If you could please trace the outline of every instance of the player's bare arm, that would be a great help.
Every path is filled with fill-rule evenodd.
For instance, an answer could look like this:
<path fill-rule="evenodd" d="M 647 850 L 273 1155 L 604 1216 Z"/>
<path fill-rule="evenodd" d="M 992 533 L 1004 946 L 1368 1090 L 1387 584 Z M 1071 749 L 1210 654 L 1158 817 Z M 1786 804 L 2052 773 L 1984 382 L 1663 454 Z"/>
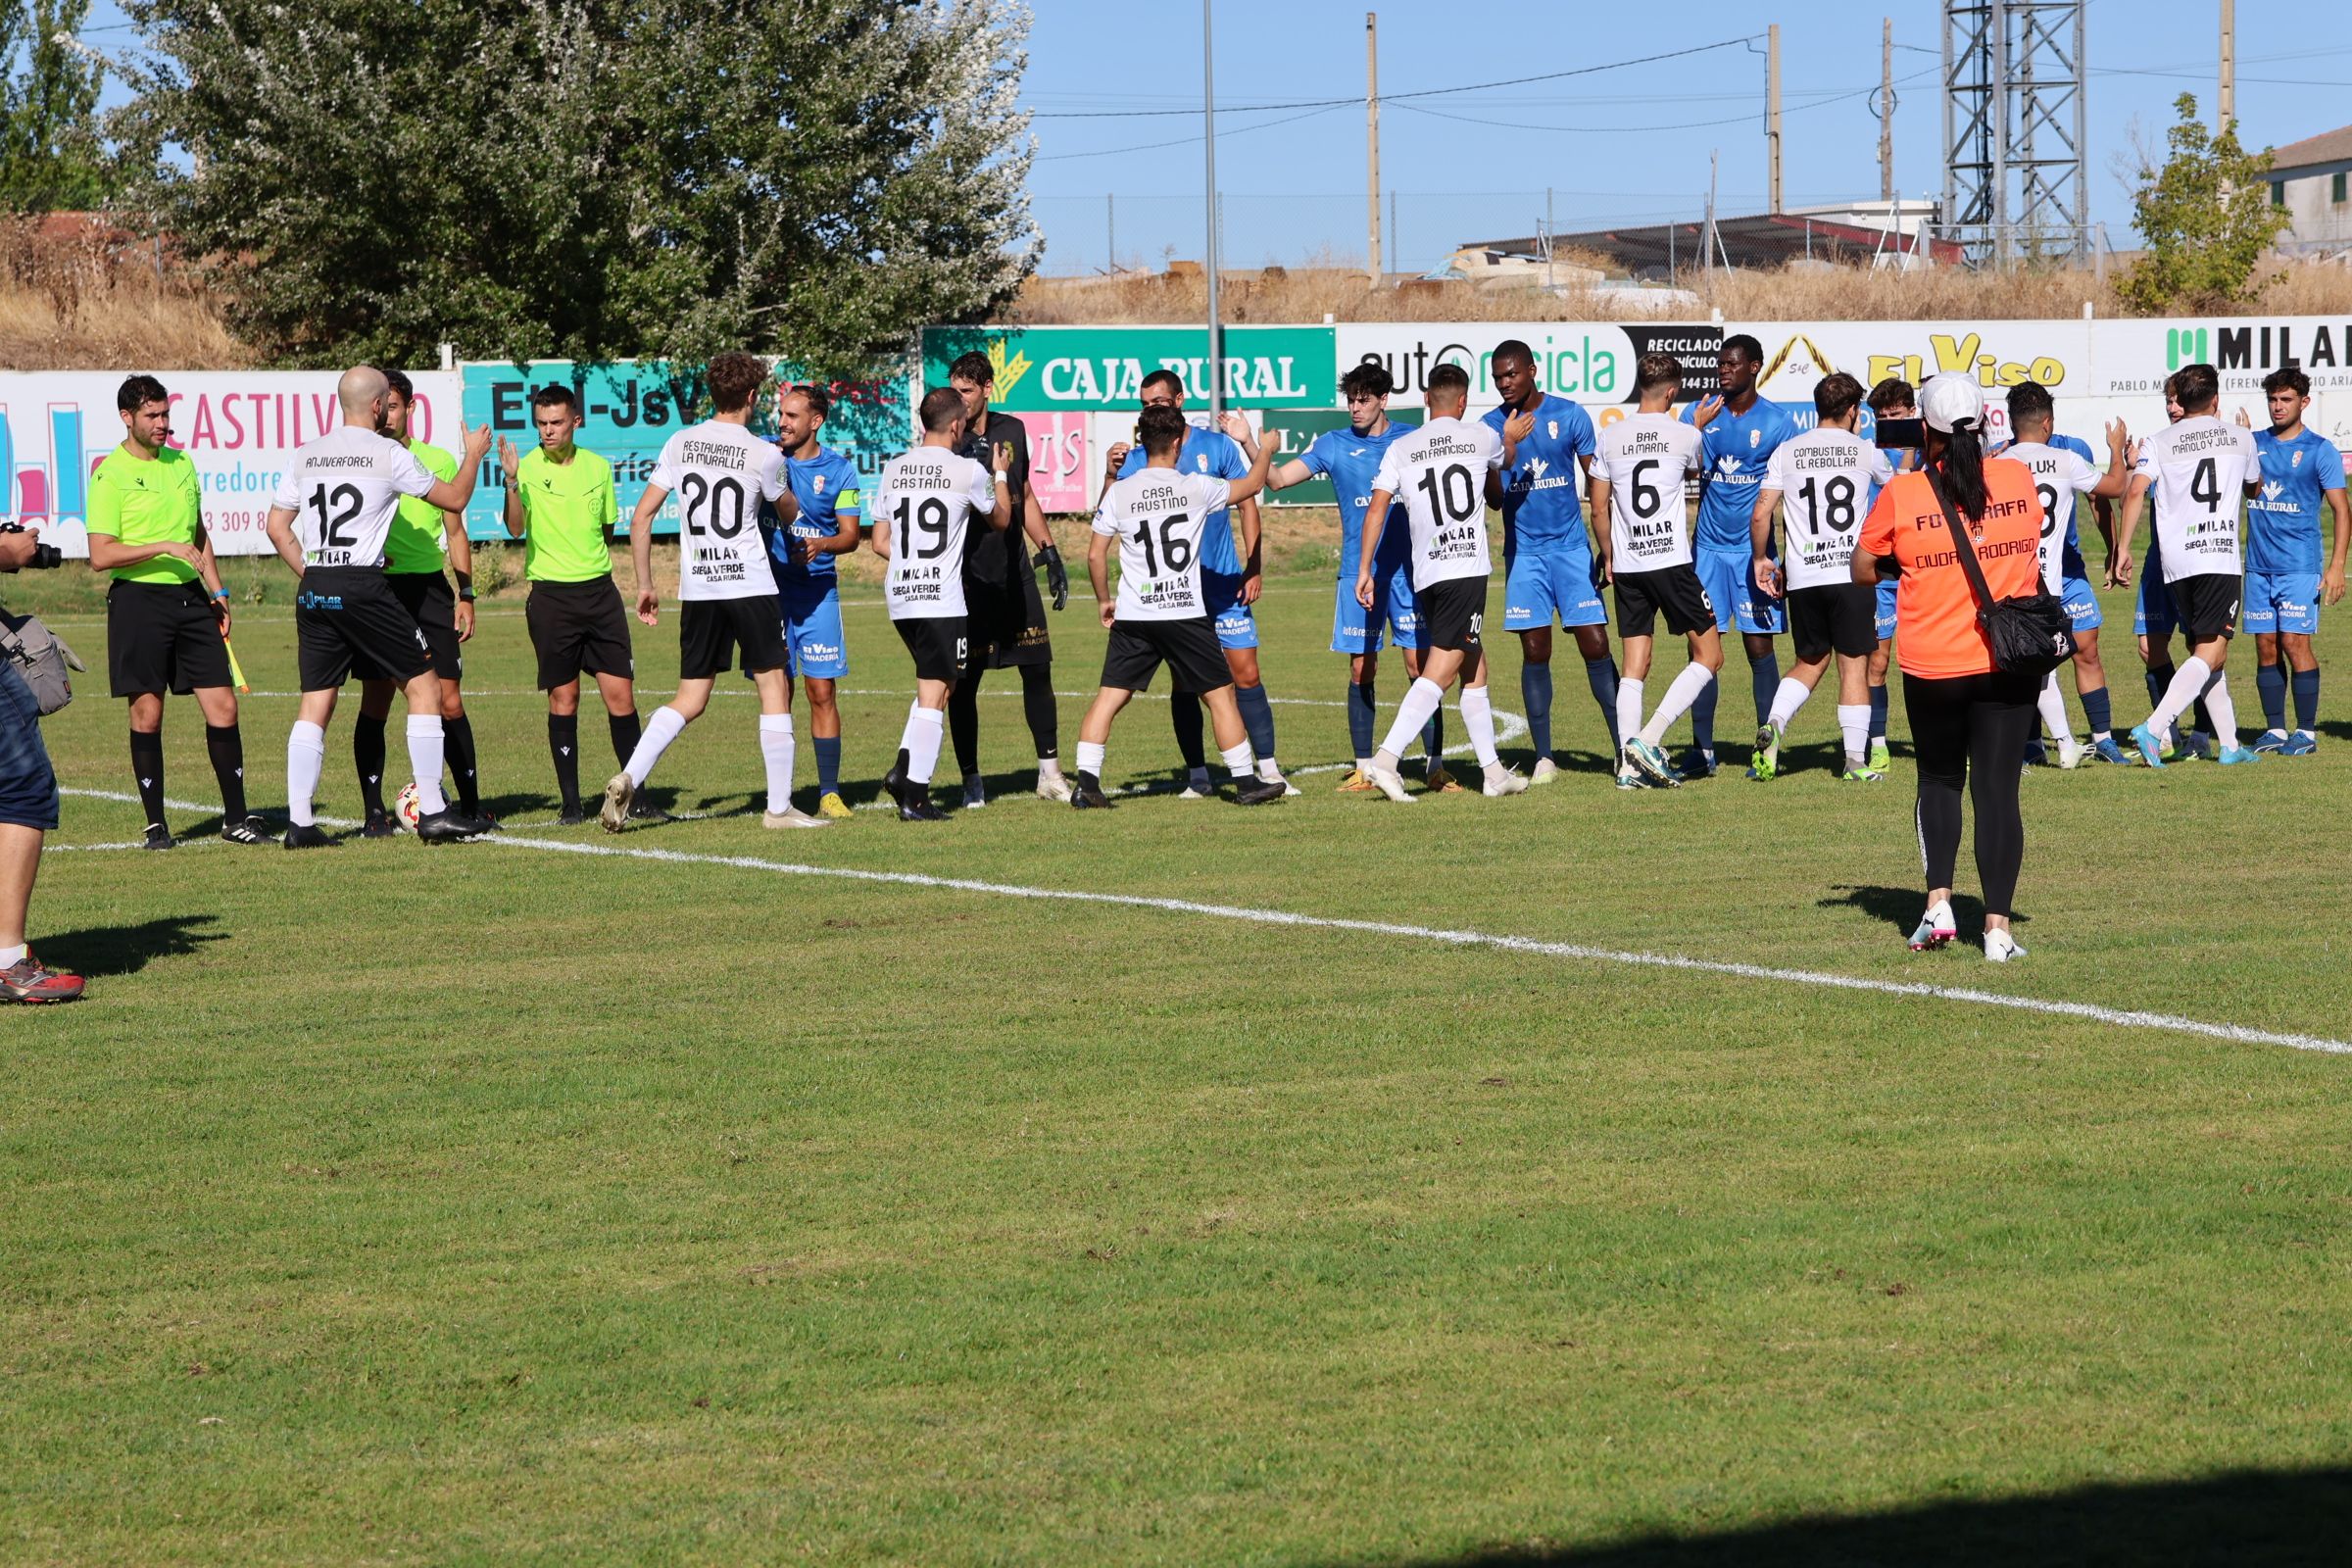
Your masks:
<path fill-rule="evenodd" d="M 472 583 L 472 567 L 469 537 L 463 513 L 446 511 L 443 514 L 448 560 L 458 588 L 458 600 L 453 612 L 453 622 L 461 643 L 471 640 L 475 624 L 475 594 Z"/>
<path fill-rule="evenodd" d="M 272 506 L 270 511 L 266 522 L 266 535 L 273 548 L 299 579 L 306 572 L 302 549 L 292 532 L 292 524 L 297 514 L 293 510 Z"/>
<path fill-rule="evenodd" d="M 2125 421 L 2120 418 L 2109 422 L 2104 430 L 2109 452 L 2109 466 L 2088 494 L 2095 499 L 2106 500 L 2123 495 L 2130 481 L 2130 437 Z"/>
<path fill-rule="evenodd" d="M 1374 585 L 1372 564 L 1376 558 L 1378 545 L 1393 499 L 1388 491 L 1376 489 L 1370 498 L 1363 520 L 1359 553 L 1359 571 L 1355 589 L 1357 603 L 1368 610 L 1374 603 Z"/>
<path fill-rule="evenodd" d="M 1761 488 L 1751 515 L 1751 560 L 1757 586 L 1767 595 L 1776 598 L 1783 597 L 1782 574 L 1779 564 L 1771 556 L 1775 518 L 1782 497 L 1778 489 Z"/>
<path fill-rule="evenodd" d="M 1225 432 L 1236 440 L 1252 465 L 1248 474 L 1229 483 L 1229 503 L 1236 505 L 1252 500 L 1267 488 L 1271 479 L 1271 463 L 1278 444 L 1271 440 L 1260 443 L 1250 431 L 1247 421 L 1238 415 L 1229 413 L 1226 416 Z M 1250 533 L 1248 554 L 1253 563 L 1257 555 L 1258 535 L 1253 528 Z"/>
<path fill-rule="evenodd" d="M 1536 421 L 1533 410 L 1523 409 L 1505 418 L 1502 431 L 1503 455 L 1503 467 L 1514 466 L 1517 446 L 1532 433 Z"/>
<path fill-rule="evenodd" d="M 2136 473 L 2132 478 L 2124 495 L 2121 519 L 2111 545 L 2105 572 L 2105 585 L 2112 588 L 2129 587 L 2132 581 L 2132 567 L 2130 552 L 2150 484 L 2148 476 Z"/>
<path fill-rule="evenodd" d="M 1098 604 L 1100 623 L 1106 631 L 1115 623 L 1115 599 L 1108 580 L 1108 555 L 1114 544 L 1114 536 L 1097 533 L 1091 536 L 1088 560 L 1089 578 Z"/>
<path fill-rule="evenodd" d="M 513 440 L 502 435 L 498 441 L 498 457 L 505 482 L 501 518 L 511 539 L 522 539 L 526 533 L 526 520 L 517 478 L 519 457 Z"/>
<path fill-rule="evenodd" d="M 635 612 L 641 622 L 649 626 L 658 625 L 659 596 L 653 585 L 652 561 L 652 520 L 670 494 L 666 489 L 648 483 L 633 512 L 629 528 L 630 549 L 636 593 Z"/>
<path fill-rule="evenodd" d="M 477 426 L 461 425 L 463 437 L 463 454 L 456 478 L 449 480 L 436 480 L 420 499 L 445 513 L 462 514 L 470 503 L 475 489 L 480 466 L 490 451 L 492 432 L 488 423 Z"/>

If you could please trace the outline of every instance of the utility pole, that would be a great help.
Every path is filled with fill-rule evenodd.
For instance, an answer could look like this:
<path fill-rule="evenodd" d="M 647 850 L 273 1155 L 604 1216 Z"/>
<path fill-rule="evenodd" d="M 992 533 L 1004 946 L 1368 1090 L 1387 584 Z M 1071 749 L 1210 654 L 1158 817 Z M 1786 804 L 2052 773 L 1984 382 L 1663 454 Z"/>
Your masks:
<path fill-rule="evenodd" d="M 1547 185 L 1545 193 L 1545 212 L 1544 245 L 1544 255 L 1545 267 L 1545 285 L 1547 290 L 1554 286 L 1554 276 L 1552 261 L 1555 231 L 1553 216 L 1553 189 Z"/>
<path fill-rule="evenodd" d="M 1715 211 L 1719 150 L 1710 153 L 1710 181 L 1706 204 L 1702 255 L 1708 282 L 1711 286 L 1716 251 Z"/>
<path fill-rule="evenodd" d="M 1768 212 L 1777 215 L 1783 211 L 1782 111 L 1780 26 L 1774 23 L 1768 31 L 1768 79 L 1766 131 L 1769 168 L 1768 176 Z"/>
<path fill-rule="evenodd" d="M 1379 99 L 1377 88 L 1377 12 L 1366 12 L 1367 79 L 1366 95 L 1368 173 L 1367 178 L 1367 208 L 1368 241 L 1367 282 L 1370 287 L 1378 288 L 1384 275 L 1380 198 Z"/>
<path fill-rule="evenodd" d="M 1891 18 L 1883 20 L 1882 80 L 1877 108 L 1882 126 L 1879 147 L 1882 200 L 1889 204 L 1888 217 L 1891 224 L 1896 194 L 1893 171 L 1892 116 L 1895 106 L 1892 74 L 1892 42 Z"/>
<path fill-rule="evenodd" d="M 2227 131 L 2234 118 L 2234 50 L 2235 44 L 2234 0 L 2220 0 L 2219 92 L 2217 133 Z"/>
<path fill-rule="evenodd" d="M 1219 292 L 1219 203 L 1214 152 L 1212 0 L 1202 0 L 1203 47 L 1203 104 L 1205 142 L 1206 277 L 1208 390 L 1212 429 L 1221 424 L 1224 398 Z"/>
<path fill-rule="evenodd" d="M 1106 273 L 1117 272 L 1115 245 L 1115 192 L 1106 192 Z"/>

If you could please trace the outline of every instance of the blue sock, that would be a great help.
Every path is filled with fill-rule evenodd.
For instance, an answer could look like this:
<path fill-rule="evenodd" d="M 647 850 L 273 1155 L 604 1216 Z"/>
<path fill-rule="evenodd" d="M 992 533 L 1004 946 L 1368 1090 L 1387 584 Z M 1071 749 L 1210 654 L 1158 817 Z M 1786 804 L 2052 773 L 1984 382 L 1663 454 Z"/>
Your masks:
<path fill-rule="evenodd" d="M 2176 673 L 2175 665 L 2168 660 L 2164 663 L 2148 665 L 2145 670 L 2145 681 L 2152 709 L 2160 704 Z"/>
<path fill-rule="evenodd" d="M 1751 683 L 1759 729 L 1768 721 L 1781 679 L 1776 651 L 1751 661 Z"/>
<path fill-rule="evenodd" d="M 2316 733 L 2316 726 L 2320 687 L 2320 670 L 2316 667 L 2306 670 L 2294 670 L 2291 675 L 2296 726 L 2299 730 Z"/>
<path fill-rule="evenodd" d="M 820 795 L 838 793 L 842 743 L 840 737 L 813 737 Z"/>
<path fill-rule="evenodd" d="M 1541 760 L 1551 757 L 1551 735 L 1550 716 L 1553 689 L 1551 668 L 1548 662 L 1523 664 L 1521 676 L 1522 695 L 1536 759 Z"/>
<path fill-rule="evenodd" d="M 1722 682 L 1718 679 L 1707 682 L 1690 710 L 1692 729 L 1693 744 L 1696 750 L 1711 756 L 1714 750 L 1714 728 L 1717 702 Z"/>
<path fill-rule="evenodd" d="M 1889 689 L 1886 684 L 1869 687 L 1871 715 L 1870 720 L 1870 738 L 1882 742 L 1887 734 L 1889 706 Z"/>
<path fill-rule="evenodd" d="M 1350 681 L 1348 691 L 1348 721 L 1353 759 L 1371 759 L 1375 749 L 1376 719 L 1377 714 L 1374 679 L 1368 678 L 1360 682 Z"/>
<path fill-rule="evenodd" d="M 1262 686 L 1241 687 L 1237 685 L 1236 698 L 1251 748 L 1259 761 L 1272 760 L 1276 755 L 1275 725 L 1271 708 Z"/>
<path fill-rule="evenodd" d="M 1602 659 L 1587 661 L 1586 665 L 1589 687 L 1603 715 L 1611 740 L 1611 756 L 1622 750 L 1622 738 L 1618 735 L 1617 701 L 1620 673 L 1613 657 L 1603 655 Z"/>
<path fill-rule="evenodd" d="M 2078 692 L 2092 736 L 2111 735 L 2112 717 L 2109 690 L 2103 687 Z"/>
<path fill-rule="evenodd" d="M 2258 664 L 2256 685 L 2267 729 L 2283 733 L 2286 727 L 2287 674 L 2284 664 L 2278 662 Z"/>

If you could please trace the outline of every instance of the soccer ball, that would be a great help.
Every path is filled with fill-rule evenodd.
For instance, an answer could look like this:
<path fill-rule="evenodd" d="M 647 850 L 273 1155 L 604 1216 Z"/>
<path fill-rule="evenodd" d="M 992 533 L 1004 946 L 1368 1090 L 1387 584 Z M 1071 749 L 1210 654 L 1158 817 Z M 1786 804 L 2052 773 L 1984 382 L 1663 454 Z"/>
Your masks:
<path fill-rule="evenodd" d="M 394 806 L 394 815 L 401 826 L 414 831 L 421 815 L 418 788 L 412 782 L 403 787 L 396 798 Z"/>

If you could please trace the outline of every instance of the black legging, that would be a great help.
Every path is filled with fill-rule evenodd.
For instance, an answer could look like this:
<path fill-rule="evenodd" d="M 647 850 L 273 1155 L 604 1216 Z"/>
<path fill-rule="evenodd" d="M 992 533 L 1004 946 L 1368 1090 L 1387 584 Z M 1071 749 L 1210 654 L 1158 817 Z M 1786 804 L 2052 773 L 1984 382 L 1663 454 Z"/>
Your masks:
<path fill-rule="evenodd" d="M 1057 711 L 1050 663 L 1016 665 L 1022 678 L 1024 710 L 1039 760 L 1057 758 Z M 984 670 L 975 666 L 959 681 L 950 697 L 948 715 L 954 750 L 960 771 L 967 776 L 978 772 L 978 692 Z"/>
<path fill-rule="evenodd" d="M 2010 917 L 2024 851 L 2019 760 L 2034 725 L 2039 681 L 2030 676 L 1995 673 L 1949 678 L 1903 677 L 1904 695 L 1918 776 L 1917 824 L 1929 889 L 1952 887 L 1962 826 L 1961 790 L 1967 785 L 1975 811 L 1975 854 L 1985 913 Z"/>

